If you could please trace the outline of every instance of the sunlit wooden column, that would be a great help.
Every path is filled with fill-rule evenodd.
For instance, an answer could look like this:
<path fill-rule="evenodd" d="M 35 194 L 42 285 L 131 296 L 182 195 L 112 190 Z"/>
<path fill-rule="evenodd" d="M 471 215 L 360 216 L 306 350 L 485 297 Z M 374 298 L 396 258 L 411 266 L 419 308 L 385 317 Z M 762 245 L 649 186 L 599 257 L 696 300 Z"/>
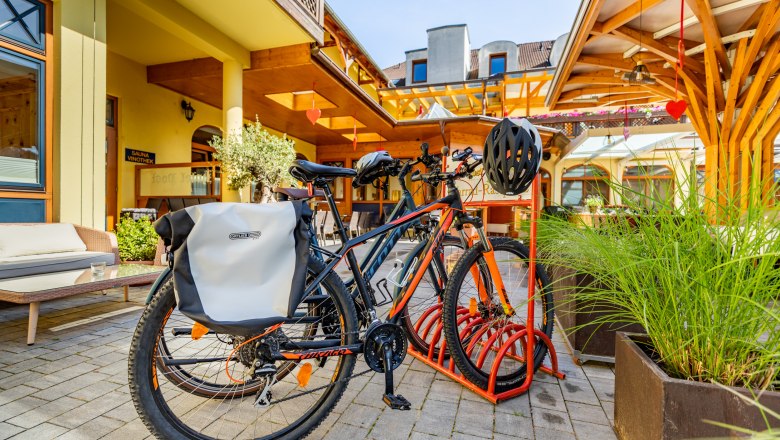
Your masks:
<path fill-rule="evenodd" d="M 243 120 L 243 104 L 242 100 L 243 86 L 243 70 L 241 64 L 235 60 L 230 59 L 223 61 L 223 129 L 225 135 L 232 134 L 241 135 Z M 238 191 L 230 190 L 227 186 L 227 177 L 223 168 L 223 173 L 221 181 L 222 201 L 229 202 L 239 202 L 242 198 Z"/>

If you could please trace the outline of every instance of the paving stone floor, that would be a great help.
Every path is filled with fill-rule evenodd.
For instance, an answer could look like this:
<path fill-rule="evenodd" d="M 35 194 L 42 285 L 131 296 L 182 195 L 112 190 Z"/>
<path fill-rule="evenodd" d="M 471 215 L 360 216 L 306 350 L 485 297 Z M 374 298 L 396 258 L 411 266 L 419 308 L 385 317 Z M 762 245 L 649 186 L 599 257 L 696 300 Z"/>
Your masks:
<path fill-rule="evenodd" d="M 0 302 L 0 439 L 111 439 L 132 440 L 150 437 L 130 401 L 127 383 L 127 355 L 131 336 L 144 304 L 147 287 L 131 287 L 130 302 L 123 302 L 120 288 L 42 303 L 37 342 L 33 347 L 25 345 L 28 307 Z M 502 439 L 517 438 L 542 440 L 585 439 L 606 440 L 615 438 L 612 427 L 614 378 L 613 369 L 602 365 L 575 366 L 556 328 L 554 341 L 559 351 L 560 368 L 568 377 L 563 381 L 538 373 L 529 393 L 497 405 L 492 404 L 409 356 L 395 374 L 398 392 L 412 402 L 412 411 L 391 411 L 382 402 L 383 376 L 367 375 L 354 378 L 335 410 L 308 438 L 341 440 L 376 439 Z M 60 329 L 56 327 L 110 312 L 118 313 L 97 321 Z M 385 274 L 392 265 L 392 259 L 382 267 Z M 409 245 L 401 243 L 398 248 L 409 250 Z"/>

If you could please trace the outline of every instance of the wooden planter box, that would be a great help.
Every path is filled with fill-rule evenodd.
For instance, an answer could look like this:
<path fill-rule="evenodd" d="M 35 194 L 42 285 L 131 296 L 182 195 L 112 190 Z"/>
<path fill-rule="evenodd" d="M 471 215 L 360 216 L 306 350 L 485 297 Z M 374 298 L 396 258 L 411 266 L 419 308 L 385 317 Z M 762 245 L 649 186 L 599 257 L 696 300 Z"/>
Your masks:
<path fill-rule="evenodd" d="M 579 365 L 586 361 L 591 360 L 603 362 L 614 363 L 615 349 L 615 336 L 618 331 L 626 331 L 643 333 L 644 329 L 639 325 L 599 325 L 590 324 L 604 313 L 610 306 L 584 302 L 576 300 L 574 295 L 580 289 L 586 289 L 595 282 L 590 275 L 576 274 L 570 269 L 556 266 L 550 268 L 550 275 L 552 279 L 554 295 L 555 314 L 565 334 L 575 362 Z"/>
<path fill-rule="evenodd" d="M 671 378 L 633 341 L 647 341 L 646 336 L 633 333 L 619 332 L 617 336 L 615 376 L 615 428 L 619 438 L 627 440 L 670 440 L 696 438 L 727 438 L 732 434 L 729 430 L 705 423 L 703 419 L 726 423 L 730 425 L 761 431 L 769 429 L 759 410 L 726 390 L 715 385 Z M 759 401 L 774 411 L 780 411 L 780 392 L 765 392 Z M 780 427 L 780 421 L 769 418 L 770 425 L 775 428 Z M 751 396 L 749 390 L 742 388 L 732 388 L 747 396 Z"/>

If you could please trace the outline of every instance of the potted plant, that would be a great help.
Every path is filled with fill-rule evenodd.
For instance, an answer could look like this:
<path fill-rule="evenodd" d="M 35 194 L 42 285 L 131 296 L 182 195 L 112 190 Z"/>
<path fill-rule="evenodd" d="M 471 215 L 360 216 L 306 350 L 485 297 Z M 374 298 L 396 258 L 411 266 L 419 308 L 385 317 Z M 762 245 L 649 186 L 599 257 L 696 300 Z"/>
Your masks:
<path fill-rule="evenodd" d="M 245 124 L 241 132 L 229 133 L 226 138 L 215 137 L 208 143 L 216 149 L 215 159 L 221 162 L 222 168 L 228 176 L 228 187 L 233 190 L 240 190 L 253 184 L 252 201 L 256 203 L 266 202 L 270 200 L 272 188 L 281 184 L 288 175 L 288 170 L 291 163 L 295 158 L 294 142 L 284 135 L 281 137 L 268 133 L 257 120 L 253 123 Z"/>
<path fill-rule="evenodd" d="M 592 214 L 596 214 L 604 205 L 604 200 L 599 195 L 591 194 L 586 197 L 584 201 L 585 205 Z"/>
<path fill-rule="evenodd" d="M 116 227 L 116 233 L 118 248 L 121 261 L 127 263 L 148 264 L 152 264 L 156 255 L 159 237 L 155 231 L 152 223 L 149 219 L 145 217 L 135 220 L 128 216 L 124 216 L 120 220 Z"/>
<path fill-rule="evenodd" d="M 624 439 L 673 439 L 730 436 L 730 430 L 717 423 L 758 430 L 767 425 L 761 412 L 714 384 L 721 384 L 748 396 L 757 394 L 759 403 L 776 411 L 780 408 L 780 315 L 775 304 L 780 290 L 780 216 L 766 215 L 761 199 L 761 183 L 752 186 L 746 199 L 747 207 L 728 193 L 721 195 L 717 213 L 702 210 L 702 200 L 695 190 L 695 170 L 690 171 L 687 185 L 676 185 L 686 189 L 678 206 L 672 206 L 668 199 L 655 201 L 660 209 L 651 215 L 628 215 L 614 218 L 597 228 L 579 227 L 563 222 L 548 225 L 545 251 L 550 263 L 590 276 L 593 280 L 588 289 L 578 290 L 575 296 L 578 301 L 608 305 L 592 323 L 598 325 L 625 323 L 642 325 L 646 335 L 620 333 L 616 344 L 615 425 L 618 435 Z"/>

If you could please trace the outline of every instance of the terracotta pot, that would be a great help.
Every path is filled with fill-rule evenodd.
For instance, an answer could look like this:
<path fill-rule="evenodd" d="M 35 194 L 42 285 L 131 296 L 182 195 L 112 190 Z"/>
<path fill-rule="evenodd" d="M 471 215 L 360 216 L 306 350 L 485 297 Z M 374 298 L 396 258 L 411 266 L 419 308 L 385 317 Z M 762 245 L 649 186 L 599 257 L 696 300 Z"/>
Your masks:
<path fill-rule="evenodd" d="M 712 384 L 673 378 L 667 375 L 645 352 L 635 341 L 648 342 L 647 336 L 633 333 L 618 332 L 616 346 L 615 387 L 615 428 L 619 438 L 627 440 L 671 440 L 697 438 L 727 438 L 733 434 L 730 430 L 705 423 L 703 419 L 724 423 L 734 426 L 760 431 L 768 429 L 766 422 L 758 409 L 722 388 Z M 759 401 L 774 411 L 780 411 L 780 392 L 765 392 Z M 744 388 L 731 388 L 742 394 L 752 398 L 750 391 Z M 769 418 L 770 425 L 775 428 L 780 427 L 780 421 Z"/>
<path fill-rule="evenodd" d="M 614 363 L 615 349 L 615 336 L 618 331 L 626 331 L 642 333 L 644 329 L 639 324 L 610 324 L 601 325 L 589 324 L 604 315 L 611 306 L 600 304 L 589 303 L 576 299 L 576 294 L 594 284 L 594 279 L 589 275 L 575 273 L 572 269 L 552 265 L 549 269 L 553 284 L 553 291 L 556 317 L 566 336 L 568 344 L 573 354 L 575 363 L 579 365 L 586 361 L 591 360 L 603 362 Z"/>

